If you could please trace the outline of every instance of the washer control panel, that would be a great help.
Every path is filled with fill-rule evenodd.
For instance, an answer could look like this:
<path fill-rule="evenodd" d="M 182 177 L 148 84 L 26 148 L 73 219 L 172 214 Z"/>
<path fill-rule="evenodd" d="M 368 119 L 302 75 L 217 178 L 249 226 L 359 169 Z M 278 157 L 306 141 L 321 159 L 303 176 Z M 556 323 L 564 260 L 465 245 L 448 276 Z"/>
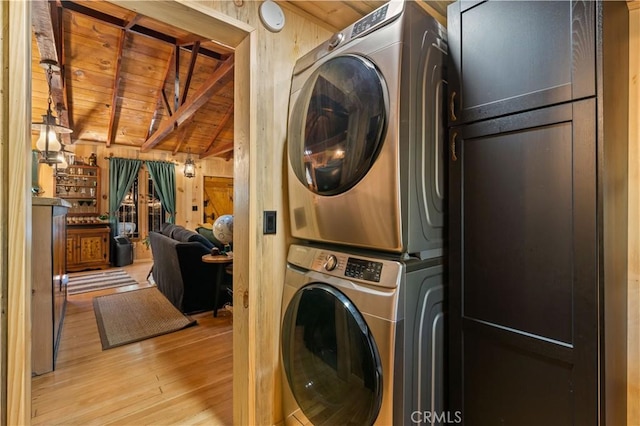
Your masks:
<path fill-rule="evenodd" d="M 375 282 L 380 282 L 383 264 L 379 262 L 350 257 L 349 257 L 346 264 L 345 273 L 345 277 L 355 278 Z"/>
<path fill-rule="evenodd" d="M 311 272 L 346 280 L 384 287 L 393 288 L 397 287 L 400 283 L 404 265 L 398 261 L 325 249 L 293 244 L 290 248 L 287 260 L 289 265 L 304 269 Z"/>

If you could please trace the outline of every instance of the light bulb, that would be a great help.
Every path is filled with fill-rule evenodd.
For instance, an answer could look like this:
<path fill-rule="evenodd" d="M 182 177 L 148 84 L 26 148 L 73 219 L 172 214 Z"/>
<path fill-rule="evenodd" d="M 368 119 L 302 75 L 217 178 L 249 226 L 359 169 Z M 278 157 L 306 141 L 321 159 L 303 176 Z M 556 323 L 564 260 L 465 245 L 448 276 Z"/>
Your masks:
<path fill-rule="evenodd" d="M 61 145 L 57 138 L 55 131 L 50 127 L 48 133 L 48 152 L 56 152 L 61 149 Z M 36 147 L 39 151 L 44 152 L 47 148 L 47 140 L 46 142 L 47 135 L 46 128 L 47 126 L 43 125 L 40 134 L 39 138 L 36 143 Z"/>
<path fill-rule="evenodd" d="M 58 158 L 60 161 L 61 162 L 57 164 L 57 170 L 64 170 L 68 168 L 68 163 L 66 157 L 62 151 L 58 153 Z"/>

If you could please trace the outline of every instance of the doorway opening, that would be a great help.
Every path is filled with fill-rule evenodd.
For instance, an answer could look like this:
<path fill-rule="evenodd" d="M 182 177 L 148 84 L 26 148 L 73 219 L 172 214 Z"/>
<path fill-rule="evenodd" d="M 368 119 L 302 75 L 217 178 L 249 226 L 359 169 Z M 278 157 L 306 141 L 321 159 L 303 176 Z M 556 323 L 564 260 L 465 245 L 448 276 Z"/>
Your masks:
<path fill-rule="evenodd" d="M 203 191 L 203 223 L 213 224 L 217 218 L 223 215 L 233 215 L 233 193 L 234 189 L 233 178 L 225 177 L 204 176 Z"/>

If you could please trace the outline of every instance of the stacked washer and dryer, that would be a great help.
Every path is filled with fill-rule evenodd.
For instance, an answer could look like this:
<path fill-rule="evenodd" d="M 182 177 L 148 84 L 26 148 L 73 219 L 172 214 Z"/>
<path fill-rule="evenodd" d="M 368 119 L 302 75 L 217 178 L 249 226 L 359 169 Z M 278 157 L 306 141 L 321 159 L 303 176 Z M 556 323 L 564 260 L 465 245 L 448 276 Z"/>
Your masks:
<path fill-rule="evenodd" d="M 283 372 L 285 424 L 342 425 L 398 425 L 427 423 L 444 409 L 444 300 L 443 259 L 445 210 L 443 116 L 444 68 L 447 49 L 445 29 L 415 2 L 392 1 L 337 34 L 296 62 L 291 87 L 288 138 L 288 176 L 291 235 L 304 242 L 290 246 L 284 285 L 281 339 Z"/>

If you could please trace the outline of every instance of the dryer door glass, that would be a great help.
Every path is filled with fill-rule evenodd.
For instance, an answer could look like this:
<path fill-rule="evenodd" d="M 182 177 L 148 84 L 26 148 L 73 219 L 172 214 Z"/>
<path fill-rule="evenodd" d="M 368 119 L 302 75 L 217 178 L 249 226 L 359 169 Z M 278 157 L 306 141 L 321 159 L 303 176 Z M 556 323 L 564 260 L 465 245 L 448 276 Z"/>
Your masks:
<path fill-rule="evenodd" d="M 300 181 L 313 192 L 323 195 L 336 195 L 352 187 L 364 177 L 374 162 L 383 140 L 387 119 L 387 93 L 383 79 L 373 63 L 361 56 L 345 55 L 330 59 L 313 72 L 300 91 L 291 115 L 289 130 L 289 154 L 291 166 Z"/>
<path fill-rule="evenodd" d="M 349 424 L 368 425 L 373 424 L 380 409 L 382 398 L 382 370 L 377 348 L 364 319 L 347 297 L 336 289 L 326 284 L 313 283 L 299 290 L 294 296 L 285 313 L 282 332 L 282 350 L 284 366 L 289 385 L 301 410 L 314 425 L 328 424 L 335 425 L 345 425 Z"/>

